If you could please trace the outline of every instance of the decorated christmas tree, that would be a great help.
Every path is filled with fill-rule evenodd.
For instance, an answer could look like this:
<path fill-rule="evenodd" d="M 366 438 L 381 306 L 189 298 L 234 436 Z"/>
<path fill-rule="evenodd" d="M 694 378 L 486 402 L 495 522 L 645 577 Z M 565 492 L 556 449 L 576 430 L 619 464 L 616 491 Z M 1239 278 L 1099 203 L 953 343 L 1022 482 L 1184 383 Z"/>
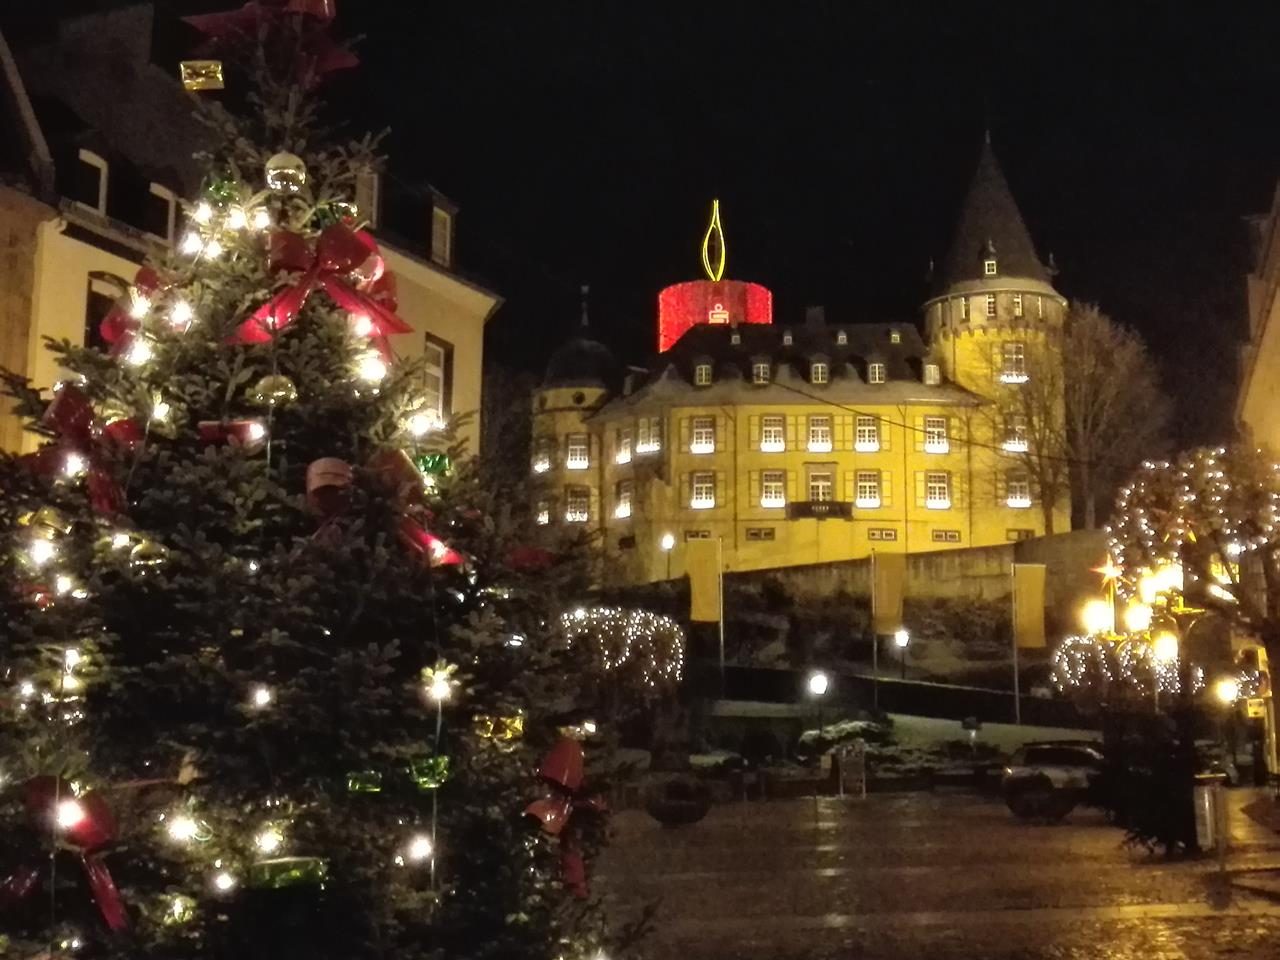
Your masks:
<path fill-rule="evenodd" d="M 372 139 L 327 146 L 310 89 L 324 72 L 351 60 L 328 36 L 329 3 L 261 3 L 196 25 L 248 57 L 190 68 L 191 87 L 220 85 L 249 108 L 241 120 L 218 102 L 198 105 L 216 138 L 203 191 L 186 208 L 187 231 L 171 255 L 145 265 L 100 330 L 108 349 L 50 343 L 67 375 L 50 393 L 9 375 L 7 389 L 42 441 L 36 452 L 0 460 L 0 711 L 0 923 L 9 957 L 593 958 L 612 950 L 586 882 L 601 807 L 582 767 L 590 730 L 580 699 L 587 644 L 573 644 L 560 619 L 579 583 L 575 559 L 528 546 L 527 518 L 504 480 L 460 456 L 451 428 L 422 405 L 423 370 L 395 358 L 396 336 L 410 329 L 397 314 L 394 283 L 354 201 L 357 174 L 378 164 Z"/>

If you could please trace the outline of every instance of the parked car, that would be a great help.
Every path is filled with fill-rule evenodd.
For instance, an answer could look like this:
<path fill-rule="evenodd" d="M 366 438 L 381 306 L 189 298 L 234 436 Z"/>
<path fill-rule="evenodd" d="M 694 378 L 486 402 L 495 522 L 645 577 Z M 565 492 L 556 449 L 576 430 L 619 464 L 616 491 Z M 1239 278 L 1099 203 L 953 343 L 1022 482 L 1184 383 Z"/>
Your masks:
<path fill-rule="evenodd" d="M 1002 792 L 1009 808 L 1017 817 L 1024 819 L 1062 820 L 1078 803 L 1092 799 L 1103 771 L 1104 757 L 1099 744 L 1092 741 L 1045 741 L 1025 744 L 1013 756 L 1003 771 Z"/>

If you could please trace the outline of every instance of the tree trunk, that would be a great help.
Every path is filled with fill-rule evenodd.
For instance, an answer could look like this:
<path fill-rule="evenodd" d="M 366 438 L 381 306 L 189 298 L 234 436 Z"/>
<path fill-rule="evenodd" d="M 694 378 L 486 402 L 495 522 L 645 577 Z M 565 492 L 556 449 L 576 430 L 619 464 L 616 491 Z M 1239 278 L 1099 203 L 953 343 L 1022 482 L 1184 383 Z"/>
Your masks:
<path fill-rule="evenodd" d="M 1093 476 L 1088 463 L 1084 462 L 1079 466 L 1081 490 L 1084 503 L 1084 529 L 1093 530 L 1096 526 L 1096 496 L 1093 487 Z"/>
<path fill-rule="evenodd" d="M 1044 522 L 1044 532 L 1046 536 L 1051 535 L 1055 532 L 1054 527 L 1054 503 L 1052 499 L 1042 497 L 1042 511 Z"/>

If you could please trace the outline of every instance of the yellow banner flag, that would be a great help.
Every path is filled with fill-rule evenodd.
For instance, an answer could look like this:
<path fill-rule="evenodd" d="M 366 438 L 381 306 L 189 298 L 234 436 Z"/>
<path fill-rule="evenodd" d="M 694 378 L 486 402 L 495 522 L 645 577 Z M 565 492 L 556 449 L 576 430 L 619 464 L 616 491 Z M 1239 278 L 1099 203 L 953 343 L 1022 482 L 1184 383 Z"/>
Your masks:
<path fill-rule="evenodd" d="M 903 605 L 906 576 L 906 555 L 902 553 L 885 553 L 875 552 L 872 556 L 872 621 L 873 633 L 881 636 L 894 634 L 903 627 Z"/>
<path fill-rule="evenodd" d="M 1045 564 L 1013 564 L 1013 599 L 1015 644 L 1021 648 L 1042 648 L 1046 646 L 1045 623 L 1045 600 L 1046 568 Z"/>
<path fill-rule="evenodd" d="M 685 545 L 686 563 L 689 578 L 691 606 L 690 619 L 699 622 L 719 622 L 722 610 L 721 597 L 720 540 L 701 539 L 687 541 Z"/>

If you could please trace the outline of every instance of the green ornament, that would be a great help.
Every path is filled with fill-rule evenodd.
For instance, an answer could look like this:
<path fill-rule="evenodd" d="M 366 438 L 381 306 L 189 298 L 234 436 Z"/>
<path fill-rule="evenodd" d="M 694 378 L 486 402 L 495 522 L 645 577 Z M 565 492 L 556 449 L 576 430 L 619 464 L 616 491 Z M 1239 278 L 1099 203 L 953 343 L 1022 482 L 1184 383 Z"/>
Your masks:
<path fill-rule="evenodd" d="M 351 223 L 357 220 L 358 210 L 355 204 L 345 200 L 336 200 L 319 205 L 316 209 L 313 217 L 317 226 L 324 227 L 340 223 Z"/>
<path fill-rule="evenodd" d="M 248 869 L 246 882 L 249 887 L 257 889 L 278 889 L 306 885 L 323 885 L 328 876 L 328 860 L 317 857 L 283 857 L 254 862 Z"/>
<path fill-rule="evenodd" d="M 129 557 L 131 566 L 142 571 L 156 568 L 164 564 L 167 559 L 169 551 L 164 545 L 152 540 L 143 540 L 132 547 Z"/>
<path fill-rule="evenodd" d="M 420 791 L 425 792 L 439 788 L 448 779 L 449 765 L 449 757 L 445 755 L 437 755 L 429 757 L 416 758 L 408 762 L 408 772 Z"/>
<path fill-rule="evenodd" d="M 210 179 L 204 188 L 204 194 L 209 200 L 221 205 L 229 204 L 239 199 L 239 189 L 236 179 L 232 177 L 215 177 Z"/>
<path fill-rule="evenodd" d="M 260 379 L 248 392 L 248 399 L 256 405 L 270 407 L 287 405 L 297 400 L 298 392 L 296 385 L 292 379 L 283 374 L 268 374 Z"/>
<path fill-rule="evenodd" d="M 364 771 L 352 771 L 347 774 L 347 790 L 352 793 L 380 793 L 382 789 L 382 774 L 376 771 L 366 770 Z"/>
<path fill-rule="evenodd" d="M 448 453 L 425 453 L 416 458 L 415 462 L 419 469 L 425 474 L 438 477 L 447 473 L 451 465 Z"/>

